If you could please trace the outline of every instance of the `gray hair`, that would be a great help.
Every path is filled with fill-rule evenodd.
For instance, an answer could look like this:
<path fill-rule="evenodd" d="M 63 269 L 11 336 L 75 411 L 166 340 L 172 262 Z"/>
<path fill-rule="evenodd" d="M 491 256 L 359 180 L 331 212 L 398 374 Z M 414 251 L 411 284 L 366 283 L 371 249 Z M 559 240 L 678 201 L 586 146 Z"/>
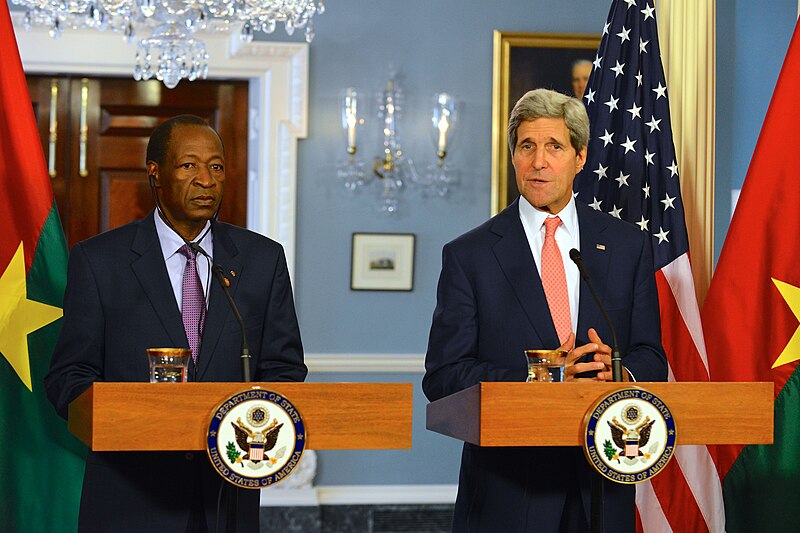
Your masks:
<path fill-rule="evenodd" d="M 510 152 L 513 156 L 517 140 L 517 131 L 520 124 L 525 121 L 541 118 L 563 118 L 570 133 L 570 142 L 577 153 L 588 144 L 589 136 L 589 120 L 585 107 L 581 101 L 577 99 L 552 90 L 544 89 L 536 89 L 526 93 L 516 103 L 510 115 L 507 132 Z"/>
<path fill-rule="evenodd" d="M 581 58 L 576 60 L 571 64 L 571 68 L 573 68 L 573 69 L 577 66 L 586 64 L 589 65 L 593 65 L 592 61 L 589 60 L 584 58 Z"/>

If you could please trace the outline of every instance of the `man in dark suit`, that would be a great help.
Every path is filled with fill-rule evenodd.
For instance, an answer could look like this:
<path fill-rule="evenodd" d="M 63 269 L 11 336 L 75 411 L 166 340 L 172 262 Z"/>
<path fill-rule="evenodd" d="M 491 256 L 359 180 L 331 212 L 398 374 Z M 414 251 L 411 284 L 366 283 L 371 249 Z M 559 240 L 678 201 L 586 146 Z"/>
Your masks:
<path fill-rule="evenodd" d="M 444 246 L 443 261 L 427 354 L 423 390 L 431 402 L 484 381 L 526 381 L 527 373 L 526 349 L 568 349 L 564 380 L 611 380 L 611 348 L 601 340 L 612 337 L 568 253 L 573 247 L 580 250 L 592 280 L 616 328 L 623 359 L 625 380 L 652 381 L 666 380 L 667 368 L 660 337 L 659 311 L 649 236 L 633 226 L 573 200 L 572 182 L 585 163 L 589 129 L 585 108 L 579 100 L 541 88 L 524 95 L 515 105 L 509 121 L 509 143 L 520 197 L 495 217 Z M 591 470 L 579 448 L 491 448 L 464 444 L 453 531 L 461 532 L 589 531 Z M 634 530 L 634 488 L 605 482 L 605 529 L 616 532 Z"/>
<path fill-rule="evenodd" d="M 224 152 L 220 137 L 204 120 L 187 114 L 165 121 L 153 133 L 147 147 L 147 170 L 158 208 L 147 217 L 75 245 L 70 254 L 62 329 L 45 382 L 48 398 L 65 418 L 69 403 L 96 381 L 122 382 L 149 381 L 149 370 L 145 350 L 153 346 L 194 348 L 188 372 L 190 381 L 242 381 L 241 331 L 218 283 L 211 278 L 211 265 L 221 265 L 230 283 L 230 290 L 244 320 L 252 355 L 250 370 L 254 381 L 303 381 L 307 373 L 283 248 L 269 238 L 214 220 L 223 196 L 225 179 Z M 186 452 L 88 452 L 79 519 L 80 531 L 142 531 L 207 532 L 224 526 L 228 500 L 238 500 L 238 531 L 258 531 L 259 491 L 238 489 L 219 500 L 221 487 L 228 484 L 214 471 L 204 453 Z M 181 310 L 196 304 L 202 309 L 199 328 L 187 326 Z M 177 432 L 199 431 L 176 420 L 163 420 Z M 205 251 L 190 258 L 185 246 L 192 241 Z M 198 281 L 193 289 L 187 289 L 188 278 Z M 187 303 L 190 291 L 197 299 Z"/>

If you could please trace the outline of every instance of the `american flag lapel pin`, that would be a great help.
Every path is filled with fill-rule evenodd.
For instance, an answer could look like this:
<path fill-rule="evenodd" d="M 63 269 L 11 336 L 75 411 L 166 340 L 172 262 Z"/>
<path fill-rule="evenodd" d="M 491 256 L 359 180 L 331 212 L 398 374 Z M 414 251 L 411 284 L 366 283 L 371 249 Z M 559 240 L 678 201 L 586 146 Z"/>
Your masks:
<path fill-rule="evenodd" d="M 601 251 L 605 251 L 606 247 L 604 244 L 596 244 L 596 249 Z"/>

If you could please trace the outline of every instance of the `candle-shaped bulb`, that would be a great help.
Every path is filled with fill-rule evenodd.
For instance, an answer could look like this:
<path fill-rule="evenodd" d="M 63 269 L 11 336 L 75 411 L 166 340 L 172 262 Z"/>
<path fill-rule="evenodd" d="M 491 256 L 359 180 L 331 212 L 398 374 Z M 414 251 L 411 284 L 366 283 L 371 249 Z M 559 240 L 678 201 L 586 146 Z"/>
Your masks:
<path fill-rule="evenodd" d="M 442 153 L 446 151 L 446 137 L 449 126 L 448 120 L 446 114 L 442 114 L 439 120 L 437 125 L 439 133 L 438 136 L 438 151 Z"/>

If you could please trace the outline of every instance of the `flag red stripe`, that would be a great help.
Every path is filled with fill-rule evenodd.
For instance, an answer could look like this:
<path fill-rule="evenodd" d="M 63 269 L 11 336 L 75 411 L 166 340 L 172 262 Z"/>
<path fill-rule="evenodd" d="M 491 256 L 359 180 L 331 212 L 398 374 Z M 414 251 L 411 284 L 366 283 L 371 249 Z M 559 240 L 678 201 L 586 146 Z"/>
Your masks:
<path fill-rule="evenodd" d="M 0 272 L 5 269 L 19 245 L 20 241 L 24 242 L 26 273 L 30 267 L 41 230 L 53 204 L 53 194 L 27 85 L 18 51 L 14 30 L 7 5 L 3 4 L 0 13 L 0 84 L 0 109 L 7 110 L 3 115 L 3 126 L 0 130 L 0 205 L 5 206 L 0 211 L 0 261 Z"/>
<path fill-rule="evenodd" d="M 723 516 L 716 511 L 722 504 L 722 494 L 718 479 L 706 479 L 700 477 L 705 469 L 714 466 L 698 464 L 696 454 L 684 454 L 682 469 L 675 457 L 666 469 L 651 481 L 652 488 L 672 529 L 676 531 L 713 531 L 724 528 Z M 696 306 L 688 256 L 682 256 L 668 266 L 670 272 L 658 271 L 656 275 L 662 324 L 662 338 L 673 378 L 679 381 L 708 381 L 708 374 L 695 340 L 703 343 L 703 338 L 693 339 L 686 321 L 699 321 L 699 314 L 696 309 L 681 309 L 679 299 L 687 306 Z M 696 486 L 701 492 L 702 501 L 697 499 L 691 488 Z M 700 324 L 694 324 L 696 331 Z M 641 501 L 647 501 L 644 494 Z"/>
<path fill-rule="evenodd" d="M 686 327 L 677 304 L 673 296 L 669 285 L 662 271 L 657 271 L 656 276 L 662 325 L 662 343 L 676 381 L 709 381 L 708 374 L 695 344 Z"/>
<path fill-rule="evenodd" d="M 674 531 L 699 533 L 709 531 L 705 518 L 700 510 L 689 486 L 677 461 L 673 458 L 656 477 L 651 480 L 653 488 L 670 525 Z"/>

